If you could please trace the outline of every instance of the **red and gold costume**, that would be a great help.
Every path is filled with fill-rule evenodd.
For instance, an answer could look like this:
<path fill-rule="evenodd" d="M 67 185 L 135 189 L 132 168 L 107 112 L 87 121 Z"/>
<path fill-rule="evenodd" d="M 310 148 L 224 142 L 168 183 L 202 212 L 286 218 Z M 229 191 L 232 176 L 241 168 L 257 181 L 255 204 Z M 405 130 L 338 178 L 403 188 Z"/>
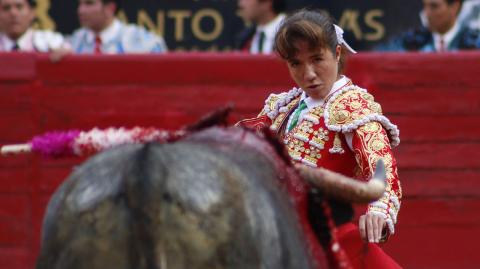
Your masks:
<path fill-rule="evenodd" d="M 267 127 L 278 135 L 284 142 L 292 159 L 297 162 L 314 167 L 322 167 L 361 180 L 368 180 L 372 175 L 378 160 L 383 158 L 386 168 L 388 185 L 383 197 L 368 206 L 368 212 L 382 216 L 386 221 L 389 234 L 393 234 L 398 212 L 400 208 L 401 189 L 397 173 L 396 162 L 391 149 L 399 144 L 399 130 L 382 113 L 381 107 L 366 90 L 352 84 L 350 80 L 344 77 L 345 84 L 334 90 L 327 96 L 322 104 L 308 109 L 303 114 L 294 128 L 287 132 L 292 115 L 305 95 L 301 89 L 295 88 L 288 92 L 269 95 L 264 108 L 257 118 L 241 121 L 239 125 L 258 129 Z M 361 241 L 359 232 L 357 227 L 350 222 L 337 226 L 337 238 L 356 268 L 362 268 L 359 263 L 368 264 L 367 268 L 400 268 L 378 246 L 372 243 L 368 244 L 369 254 L 357 259 L 355 252 L 364 245 Z M 392 266 L 384 267 L 391 263 Z"/>

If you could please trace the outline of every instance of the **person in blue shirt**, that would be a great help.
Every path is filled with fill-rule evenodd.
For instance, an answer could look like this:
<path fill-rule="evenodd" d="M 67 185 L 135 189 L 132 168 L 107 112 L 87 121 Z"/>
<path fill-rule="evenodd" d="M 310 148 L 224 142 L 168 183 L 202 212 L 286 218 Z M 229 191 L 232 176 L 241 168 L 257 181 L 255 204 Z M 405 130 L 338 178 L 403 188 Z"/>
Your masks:
<path fill-rule="evenodd" d="M 462 6 L 463 0 L 423 0 L 423 14 L 425 18 L 425 26 L 405 32 L 394 38 L 387 43 L 377 47 L 377 50 L 384 51 L 410 51 L 433 52 L 441 52 L 462 50 L 475 49 L 480 48 L 480 34 L 478 30 L 469 28 L 465 25 L 459 22 L 457 18 L 460 10 Z"/>
<path fill-rule="evenodd" d="M 75 31 L 69 40 L 75 53 L 115 54 L 134 53 L 162 53 L 167 51 L 167 47 L 163 38 L 136 25 L 126 24 L 115 18 L 115 15 L 119 8 L 119 0 L 80 0 L 77 11 L 80 23 L 82 28 Z"/>

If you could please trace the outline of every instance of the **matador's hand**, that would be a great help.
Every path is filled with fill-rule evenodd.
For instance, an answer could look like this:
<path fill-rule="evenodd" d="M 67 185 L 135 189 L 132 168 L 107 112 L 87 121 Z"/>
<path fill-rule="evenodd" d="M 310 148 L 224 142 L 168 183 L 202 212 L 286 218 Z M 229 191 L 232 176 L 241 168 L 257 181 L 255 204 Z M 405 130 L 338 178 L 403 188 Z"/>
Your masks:
<path fill-rule="evenodd" d="M 379 243 L 381 240 L 383 231 L 386 227 L 386 223 L 384 218 L 380 216 L 370 213 L 368 213 L 359 217 L 359 228 L 362 239 L 367 242 L 374 243 Z"/>

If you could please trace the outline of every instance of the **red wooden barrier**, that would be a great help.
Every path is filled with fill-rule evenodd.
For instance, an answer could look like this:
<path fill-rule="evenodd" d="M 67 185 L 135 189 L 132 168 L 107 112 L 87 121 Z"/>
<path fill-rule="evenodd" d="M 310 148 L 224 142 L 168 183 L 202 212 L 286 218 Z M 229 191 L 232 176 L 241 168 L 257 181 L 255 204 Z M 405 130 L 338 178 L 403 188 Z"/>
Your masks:
<path fill-rule="evenodd" d="M 406 268 L 480 268 L 480 256 L 476 253 L 480 232 L 480 130 L 479 124 L 480 106 L 480 53 L 454 53 L 445 55 L 423 54 L 360 54 L 350 58 L 347 73 L 359 85 L 371 91 L 389 116 L 400 127 L 402 143 L 396 151 L 405 196 L 395 236 L 385 246 L 385 250 Z M 187 54 L 152 56 L 134 56 L 70 57 L 57 64 L 50 63 L 46 57 L 30 54 L 2 54 L 0 60 L 0 144 L 23 142 L 35 135 L 50 130 L 115 126 L 153 126 L 172 129 L 194 121 L 201 115 L 228 102 L 233 102 L 237 105 L 232 121 L 255 115 L 270 92 L 289 89 L 293 84 L 284 65 L 274 58 L 232 54 Z M 50 195 L 81 159 L 45 160 L 36 156 L 20 156 L 0 159 L 0 268 L 24 269 L 33 267 L 39 247 L 42 217 Z"/>

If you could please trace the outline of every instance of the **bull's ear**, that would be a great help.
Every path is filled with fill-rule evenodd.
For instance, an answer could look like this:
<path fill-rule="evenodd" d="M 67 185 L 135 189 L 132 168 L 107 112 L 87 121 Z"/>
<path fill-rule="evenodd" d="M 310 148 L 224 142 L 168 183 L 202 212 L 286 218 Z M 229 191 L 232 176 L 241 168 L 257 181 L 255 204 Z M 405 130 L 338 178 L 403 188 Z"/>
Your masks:
<path fill-rule="evenodd" d="M 386 182 L 386 174 L 385 165 L 382 159 L 379 159 L 377 162 L 375 171 L 371 180 L 378 180 L 384 182 Z"/>

